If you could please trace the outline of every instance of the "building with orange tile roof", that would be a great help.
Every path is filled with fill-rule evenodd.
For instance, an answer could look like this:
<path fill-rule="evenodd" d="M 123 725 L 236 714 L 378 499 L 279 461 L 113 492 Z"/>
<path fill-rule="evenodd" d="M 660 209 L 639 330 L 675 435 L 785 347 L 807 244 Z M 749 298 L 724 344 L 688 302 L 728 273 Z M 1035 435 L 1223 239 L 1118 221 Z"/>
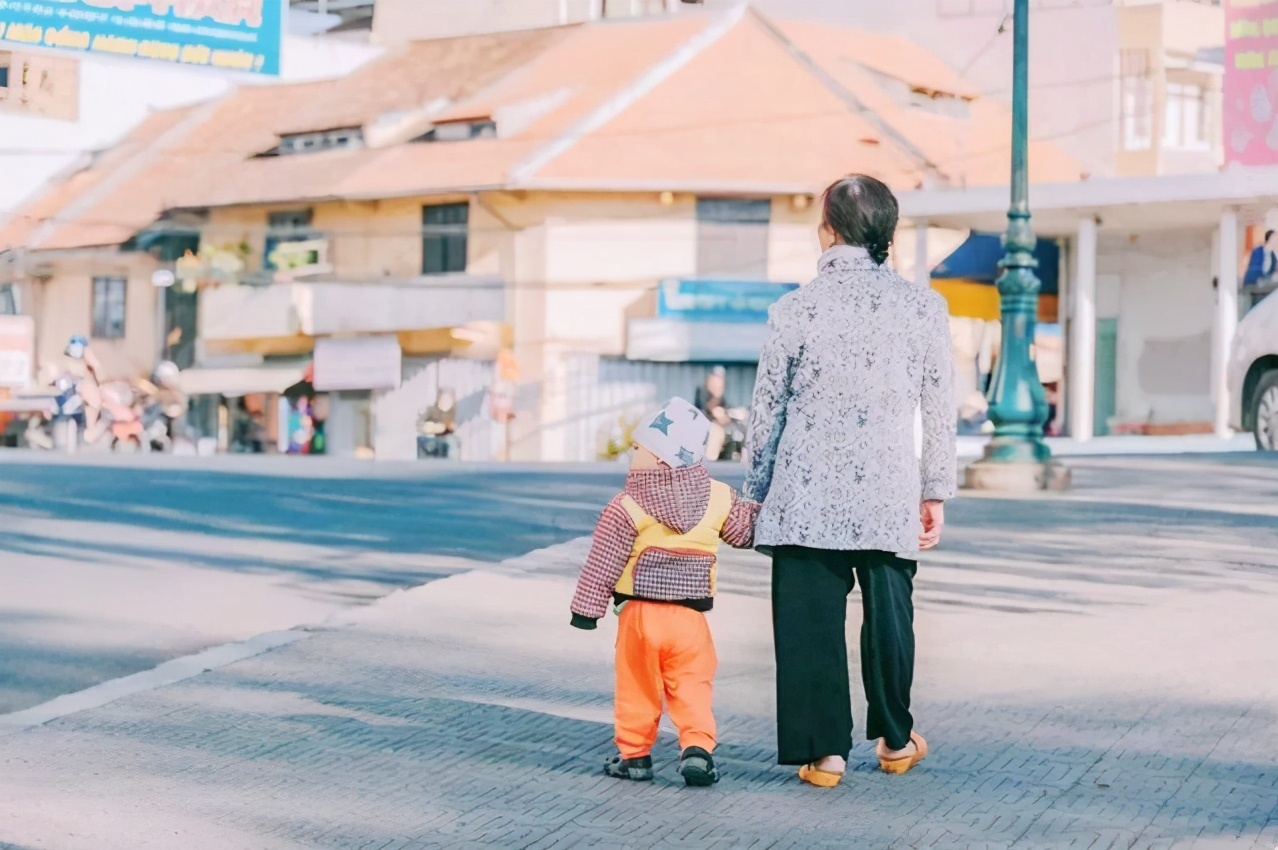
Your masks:
<path fill-rule="evenodd" d="M 41 324 L 41 353 L 90 324 L 93 310 L 62 306 L 103 278 L 124 279 L 131 327 L 157 328 L 145 313 L 153 270 L 169 266 L 183 283 L 168 295 L 165 354 L 180 349 L 193 393 L 225 397 L 290 388 L 314 356 L 313 391 L 328 395 L 335 451 L 364 445 L 385 459 L 415 456 L 414 423 L 442 385 L 456 389 L 472 415 L 460 438 L 466 458 L 500 456 L 508 442 L 480 413 L 496 352 L 513 347 L 526 384 L 508 440 L 515 458 L 585 459 L 652 394 L 693 391 L 704 362 L 732 362 L 737 386 L 748 385 L 761 326 L 725 310 L 694 316 L 672 306 L 661 285 L 732 289 L 754 304 L 810 278 L 817 253 L 815 197 L 830 180 L 853 170 L 877 175 L 899 190 L 998 185 L 1008 172 L 1008 117 L 1003 107 L 976 96 L 950 68 L 904 39 L 774 19 L 742 6 L 731 10 L 410 43 L 338 81 L 242 89 L 217 101 L 153 116 L 117 147 L 37 200 L 0 231 L 8 272 L 32 292 Z M 147 369 L 162 346 L 150 328 L 137 342 L 103 340 L 100 359 L 119 371 Z M 1082 165 L 1047 142 L 1031 152 L 1035 179 L 1067 183 L 1084 177 Z M 204 430 L 218 430 L 214 409 Z"/>

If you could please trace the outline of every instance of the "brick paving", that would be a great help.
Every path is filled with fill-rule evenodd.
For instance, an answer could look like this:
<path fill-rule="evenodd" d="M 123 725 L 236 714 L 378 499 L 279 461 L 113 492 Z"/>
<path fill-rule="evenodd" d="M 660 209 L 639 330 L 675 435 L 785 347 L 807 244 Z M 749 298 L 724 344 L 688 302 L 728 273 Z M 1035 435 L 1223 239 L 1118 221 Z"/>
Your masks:
<path fill-rule="evenodd" d="M 907 777 L 886 777 L 873 770 L 871 744 L 859 742 L 843 786 L 828 792 L 804 787 L 772 762 L 772 665 L 765 562 L 753 554 L 724 563 L 725 593 L 711 617 L 722 661 L 717 694 L 724 782 L 709 790 L 686 790 L 674 773 L 675 743 L 666 729 L 657 755 L 658 781 L 646 787 L 606 779 L 598 768 L 610 751 L 611 621 L 592 634 L 566 627 L 574 545 L 394 594 L 297 643 L 175 685 L 0 738 L 0 848 L 160 848 L 396 850 L 415 848 L 1129 848 L 1272 848 L 1278 845 L 1278 533 L 1278 477 L 1241 475 L 1231 497 L 1202 508 L 1194 488 L 1214 486 L 1206 477 L 1176 489 L 1139 474 L 1113 499 L 1084 492 L 1031 505 L 971 500 L 971 514 L 1021 511 L 1020 538 L 982 544 L 964 528 L 947 551 L 922 566 L 918 584 L 919 662 L 914 709 L 934 754 Z"/>

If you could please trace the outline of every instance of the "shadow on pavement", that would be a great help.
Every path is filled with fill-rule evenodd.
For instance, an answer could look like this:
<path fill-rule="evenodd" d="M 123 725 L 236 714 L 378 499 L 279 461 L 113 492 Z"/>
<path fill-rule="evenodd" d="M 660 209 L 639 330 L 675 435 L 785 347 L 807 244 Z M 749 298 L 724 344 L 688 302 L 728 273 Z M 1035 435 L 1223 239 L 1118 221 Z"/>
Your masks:
<path fill-rule="evenodd" d="M 459 555 L 496 561 L 589 532 L 599 511 L 621 483 L 622 477 L 597 474 L 478 473 L 438 474 L 423 479 L 290 477 L 182 470 L 6 463 L 0 490 L 0 510 L 28 516 L 119 525 L 142 533 L 151 530 L 288 541 L 344 548 Z"/>

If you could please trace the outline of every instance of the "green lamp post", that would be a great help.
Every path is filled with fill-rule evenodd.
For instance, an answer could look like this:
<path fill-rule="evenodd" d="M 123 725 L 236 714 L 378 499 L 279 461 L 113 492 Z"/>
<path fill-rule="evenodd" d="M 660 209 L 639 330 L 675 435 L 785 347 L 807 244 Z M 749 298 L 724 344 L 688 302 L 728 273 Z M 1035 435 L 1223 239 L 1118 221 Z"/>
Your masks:
<path fill-rule="evenodd" d="M 1037 261 L 1034 256 L 1036 241 L 1030 222 L 1028 194 L 1028 0 L 1015 0 L 1013 27 L 1014 44 L 1011 167 L 1011 200 L 1008 212 L 1008 226 L 1003 241 L 1005 252 L 997 285 L 1001 297 L 1002 339 L 997 366 L 988 392 L 989 416 L 996 429 L 983 459 L 967 467 L 966 484 L 973 489 L 1004 490 L 1061 489 L 1069 485 L 1069 470 L 1052 462 L 1050 450 L 1042 438 L 1050 409 L 1030 350 L 1034 340 L 1041 283 L 1036 274 Z"/>

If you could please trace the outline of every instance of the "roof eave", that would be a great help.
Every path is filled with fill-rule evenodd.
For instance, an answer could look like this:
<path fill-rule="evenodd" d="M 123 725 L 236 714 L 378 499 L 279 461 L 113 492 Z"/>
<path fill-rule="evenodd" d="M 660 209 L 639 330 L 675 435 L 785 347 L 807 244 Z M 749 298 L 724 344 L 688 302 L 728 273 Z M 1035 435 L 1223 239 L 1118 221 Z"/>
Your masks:
<path fill-rule="evenodd" d="M 759 196 L 810 195 L 820 191 L 822 187 L 806 183 L 780 182 L 730 181 L 665 179 L 639 180 L 589 179 L 564 179 L 548 178 L 521 181 L 508 187 L 514 190 L 558 192 L 676 193 L 706 195 Z"/>
<path fill-rule="evenodd" d="M 1032 208 L 1039 210 L 1097 210 L 1136 203 L 1143 204 L 1202 203 L 1218 202 L 1222 207 L 1239 206 L 1270 202 L 1278 197 L 1278 166 L 1233 168 L 1207 173 L 1145 177 L 1091 178 L 1087 180 L 1061 183 L 1041 183 L 1032 186 Z M 900 193 L 901 215 L 914 220 L 968 214 L 985 214 L 1007 209 L 1008 191 L 1006 184 L 965 190 L 925 189 Z"/>

